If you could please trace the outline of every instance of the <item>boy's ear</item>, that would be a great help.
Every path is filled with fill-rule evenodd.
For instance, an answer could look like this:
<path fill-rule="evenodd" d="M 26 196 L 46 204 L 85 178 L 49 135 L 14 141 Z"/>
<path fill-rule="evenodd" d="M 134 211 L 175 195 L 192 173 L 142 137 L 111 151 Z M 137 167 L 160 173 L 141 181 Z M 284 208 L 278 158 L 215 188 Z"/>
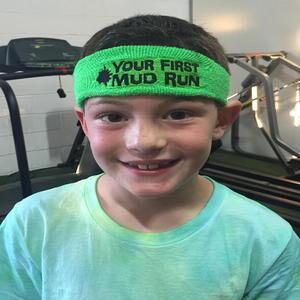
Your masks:
<path fill-rule="evenodd" d="M 227 128 L 232 125 L 233 122 L 235 121 L 239 114 L 241 109 L 241 103 L 237 100 L 232 100 L 228 102 L 226 106 L 222 107 L 218 107 L 218 117 L 217 121 L 216 126 L 213 133 L 213 140 L 216 140 L 221 138 L 224 134 Z"/>
<path fill-rule="evenodd" d="M 84 112 L 81 108 L 77 107 L 74 107 L 74 112 L 81 125 L 82 128 L 86 136 L 88 136 L 87 134 L 88 132 L 84 114 Z"/>

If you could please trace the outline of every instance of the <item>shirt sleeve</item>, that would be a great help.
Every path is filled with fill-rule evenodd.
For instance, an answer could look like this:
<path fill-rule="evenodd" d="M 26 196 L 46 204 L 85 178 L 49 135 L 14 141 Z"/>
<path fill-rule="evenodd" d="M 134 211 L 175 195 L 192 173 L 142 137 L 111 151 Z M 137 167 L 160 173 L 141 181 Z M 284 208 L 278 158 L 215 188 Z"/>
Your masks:
<path fill-rule="evenodd" d="M 250 300 L 272 300 L 276 299 L 293 300 L 300 299 L 300 241 L 296 234 L 293 232 L 287 245 L 283 251 L 276 260 L 263 275 L 252 289 L 245 295 L 244 299 Z"/>
<path fill-rule="evenodd" d="M 36 262 L 34 260 L 30 252 L 30 247 L 28 247 L 26 240 L 29 238 L 24 225 L 25 221 L 18 217 L 17 213 L 17 209 L 13 209 L 0 226 L 0 299 L 12 300 L 17 299 L 27 300 L 41 299 L 40 288 L 41 284 L 41 273 Z"/>

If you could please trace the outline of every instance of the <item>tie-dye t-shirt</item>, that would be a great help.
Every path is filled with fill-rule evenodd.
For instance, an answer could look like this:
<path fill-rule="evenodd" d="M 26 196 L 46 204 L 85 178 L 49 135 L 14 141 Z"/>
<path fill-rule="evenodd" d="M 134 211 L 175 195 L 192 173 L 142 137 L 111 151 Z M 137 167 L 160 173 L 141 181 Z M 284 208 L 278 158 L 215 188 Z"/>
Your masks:
<path fill-rule="evenodd" d="M 96 300 L 136 300 L 231 299 L 300 299 L 300 241 L 288 223 L 265 207 L 240 195 L 213 181 L 214 191 L 205 208 L 193 219 L 187 223 L 172 230 L 161 233 L 142 233 L 129 230 L 117 224 L 105 214 L 100 205 L 95 191 L 98 175 L 82 181 L 35 194 L 17 204 L 3 223 L 0 230 L 0 299 L 6 300 L 15 299 Z"/>

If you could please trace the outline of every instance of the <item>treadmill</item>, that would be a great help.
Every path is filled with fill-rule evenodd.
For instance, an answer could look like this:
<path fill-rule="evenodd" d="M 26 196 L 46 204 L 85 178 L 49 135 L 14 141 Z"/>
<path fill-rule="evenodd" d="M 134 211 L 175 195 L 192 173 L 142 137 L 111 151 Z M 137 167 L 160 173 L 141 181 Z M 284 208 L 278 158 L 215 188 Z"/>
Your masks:
<path fill-rule="evenodd" d="M 79 124 L 77 122 L 78 132 L 68 158 L 66 162 L 52 168 L 40 170 L 29 171 L 28 161 L 20 113 L 17 99 L 9 82 L 12 80 L 17 80 L 27 78 L 54 76 L 63 76 L 72 75 L 74 67 L 80 56 L 80 52 L 81 48 L 70 44 L 66 40 L 40 37 L 33 38 L 27 38 L 13 39 L 6 45 L 0 47 L 0 87 L 6 99 L 10 117 L 15 148 L 19 172 L 13 176 L 18 178 L 12 182 L 10 182 L 0 185 L 0 223 L 17 202 L 33 193 L 68 183 L 77 181 L 90 175 L 90 172 L 76 172 L 79 161 L 79 157 L 82 153 L 84 135 Z M 65 97 L 64 90 L 60 87 L 57 91 L 59 97 Z"/>

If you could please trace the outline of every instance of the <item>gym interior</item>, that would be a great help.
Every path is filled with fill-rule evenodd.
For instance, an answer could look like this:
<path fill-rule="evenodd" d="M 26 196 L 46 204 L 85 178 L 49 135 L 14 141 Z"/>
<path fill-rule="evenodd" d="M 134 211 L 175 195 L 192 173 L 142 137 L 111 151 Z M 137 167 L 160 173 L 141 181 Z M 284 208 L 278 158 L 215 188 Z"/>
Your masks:
<path fill-rule="evenodd" d="M 279 214 L 291 224 L 300 235 L 300 29 L 299 17 L 300 5 L 299 0 L 277 1 L 225 1 L 218 0 L 206 1 L 170 0 L 166 1 L 154 0 L 150 2 L 145 0 L 91 0 L 87 3 L 81 0 L 47 1 L 21 1 L 12 0 L 1 4 L 0 21 L 0 131 L 0 217 L 2 221 L 15 204 L 23 198 L 35 192 L 85 178 L 100 171 L 93 159 L 83 132 L 73 113 L 74 98 L 72 88 L 72 73 L 83 45 L 93 32 L 123 17 L 147 13 L 170 15 L 191 21 L 205 27 L 218 38 L 226 50 L 232 76 L 231 89 L 229 99 L 238 99 L 242 105 L 241 115 L 222 139 L 213 145 L 211 156 L 200 173 L 214 178 L 235 190 L 267 206 Z"/>

